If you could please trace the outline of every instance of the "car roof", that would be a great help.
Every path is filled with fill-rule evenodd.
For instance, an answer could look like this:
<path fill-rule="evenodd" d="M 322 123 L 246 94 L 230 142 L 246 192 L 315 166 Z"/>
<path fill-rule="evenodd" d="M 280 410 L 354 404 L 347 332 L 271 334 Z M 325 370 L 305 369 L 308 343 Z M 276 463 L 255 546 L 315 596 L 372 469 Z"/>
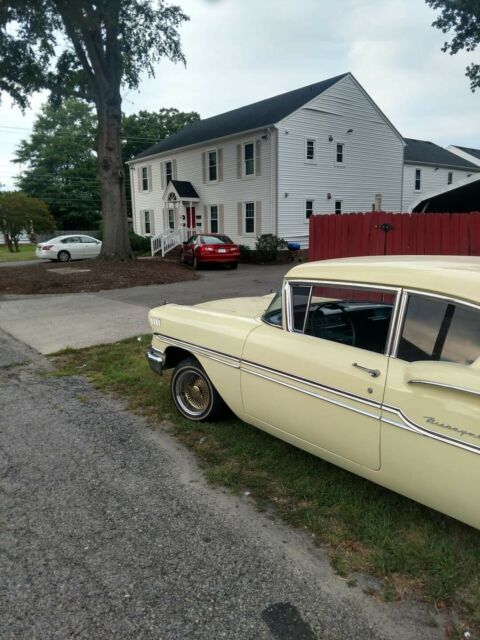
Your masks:
<path fill-rule="evenodd" d="M 286 279 L 314 280 L 321 279 L 411 288 L 472 301 L 480 305 L 480 257 L 468 256 L 367 256 L 336 259 L 304 263 L 293 268 L 286 274 Z"/>

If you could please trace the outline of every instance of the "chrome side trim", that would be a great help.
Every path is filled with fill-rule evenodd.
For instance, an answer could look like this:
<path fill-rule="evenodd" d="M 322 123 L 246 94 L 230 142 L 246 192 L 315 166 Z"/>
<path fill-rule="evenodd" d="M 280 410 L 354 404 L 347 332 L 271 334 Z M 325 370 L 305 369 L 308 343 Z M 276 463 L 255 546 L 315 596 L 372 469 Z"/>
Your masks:
<path fill-rule="evenodd" d="M 291 374 L 246 360 L 242 360 L 242 371 L 250 372 L 243 365 L 247 365 L 271 374 L 276 374 L 286 379 L 299 383 L 305 384 L 321 391 L 325 391 L 344 398 L 362 403 L 375 408 L 381 408 L 381 403 L 358 396 L 354 394 L 342 391 L 336 388 L 327 386 L 305 378 Z"/>
<path fill-rule="evenodd" d="M 314 392 L 309 391 L 271 377 L 246 369 L 241 368 L 243 372 L 275 383 L 301 393 L 340 407 L 362 415 L 367 416 L 376 420 L 380 420 L 381 416 L 378 414 L 371 413 L 332 399 Z"/>
<path fill-rule="evenodd" d="M 384 406 L 382 409 L 387 412 L 392 413 L 403 421 L 400 423 L 386 417 L 382 414 L 381 422 L 395 426 L 422 436 L 428 437 L 446 444 L 460 448 L 476 454 L 480 456 L 480 446 L 464 442 L 454 438 L 434 432 L 429 429 L 425 428 L 410 420 L 402 410 L 388 406 Z"/>
<path fill-rule="evenodd" d="M 470 394 L 477 396 L 480 396 L 480 391 L 463 387 L 456 385 L 452 385 L 450 384 L 433 381 L 418 379 L 413 379 L 408 381 L 409 384 L 421 384 L 443 388 L 462 392 Z"/>
<path fill-rule="evenodd" d="M 174 338 L 158 333 L 154 333 L 153 335 L 163 341 L 171 345 L 180 347 L 213 360 L 234 368 L 239 369 L 240 367 L 240 359 L 218 351 L 208 348 L 201 347 L 192 343 Z"/>

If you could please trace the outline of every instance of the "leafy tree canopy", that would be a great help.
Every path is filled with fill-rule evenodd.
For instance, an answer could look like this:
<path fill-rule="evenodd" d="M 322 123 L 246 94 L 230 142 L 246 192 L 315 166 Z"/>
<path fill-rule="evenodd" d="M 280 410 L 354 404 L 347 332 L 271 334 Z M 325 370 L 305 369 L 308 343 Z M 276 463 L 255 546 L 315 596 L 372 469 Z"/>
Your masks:
<path fill-rule="evenodd" d="M 40 198 L 46 202 L 56 222 L 57 229 L 64 230 L 72 229 L 81 230 L 97 229 L 100 221 L 100 193 L 96 173 L 95 139 L 96 119 L 91 107 L 85 102 L 70 97 L 59 107 L 48 103 L 43 106 L 33 125 L 33 131 L 28 140 L 22 140 L 16 152 L 15 162 L 26 164 L 27 168 L 22 172 L 17 180 L 17 187 L 26 194 Z"/>
<path fill-rule="evenodd" d="M 452 56 L 462 50 L 470 52 L 474 51 L 480 43 L 480 0 L 426 0 L 427 4 L 433 8 L 440 11 L 440 16 L 431 24 L 445 33 L 453 32 L 453 36 L 450 42 L 445 42 L 442 51 L 449 51 Z M 472 92 L 480 87 L 480 64 L 472 62 L 466 69 L 466 75 L 470 81 Z"/>
<path fill-rule="evenodd" d="M 155 64 L 164 56 L 175 62 L 184 61 L 178 28 L 188 18 L 178 6 L 168 5 L 162 0 L 11 0 L 0 5 L 0 92 L 7 93 L 23 108 L 28 107 L 30 95 L 42 89 L 49 90 L 52 103 L 59 104 L 68 97 L 79 97 L 95 106 L 98 124 L 96 137 L 97 169 L 102 205 L 103 231 L 102 258 L 128 260 L 132 255 L 128 240 L 126 213 L 125 180 L 121 144 L 121 87 L 138 88 L 142 74 L 154 75 Z"/>
<path fill-rule="evenodd" d="M 18 242 L 22 233 L 27 232 L 31 240 L 35 242 L 35 234 L 54 230 L 54 221 L 49 212 L 46 204 L 37 198 L 30 197 L 20 192 L 2 192 L 0 195 L 0 230 L 4 235 L 5 242 L 11 252 L 18 249 Z"/>

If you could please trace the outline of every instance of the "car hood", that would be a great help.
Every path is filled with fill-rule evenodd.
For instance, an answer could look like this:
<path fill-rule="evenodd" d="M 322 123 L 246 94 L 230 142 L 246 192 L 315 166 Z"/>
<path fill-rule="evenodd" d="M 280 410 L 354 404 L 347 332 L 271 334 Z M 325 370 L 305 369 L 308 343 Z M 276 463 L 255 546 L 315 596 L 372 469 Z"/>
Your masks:
<path fill-rule="evenodd" d="M 193 306 L 203 309 L 245 317 L 253 318 L 262 314 L 268 306 L 274 295 L 274 292 L 267 295 L 254 297 L 243 297 L 217 300 L 201 303 Z"/>

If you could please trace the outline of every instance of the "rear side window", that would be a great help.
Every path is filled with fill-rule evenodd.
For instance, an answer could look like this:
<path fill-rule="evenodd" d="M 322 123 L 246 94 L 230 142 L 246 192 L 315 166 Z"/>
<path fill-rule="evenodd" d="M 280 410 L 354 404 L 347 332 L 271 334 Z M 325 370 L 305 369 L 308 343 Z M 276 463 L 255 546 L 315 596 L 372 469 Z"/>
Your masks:
<path fill-rule="evenodd" d="M 468 365 L 472 364 L 480 355 L 480 311 L 451 302 L 426 297 L 418 295 L 410 295 L 408 301 L 403 328 L 398 350 L 397 357 L 408 362 L 419 361 L 445 361 Z"/>

